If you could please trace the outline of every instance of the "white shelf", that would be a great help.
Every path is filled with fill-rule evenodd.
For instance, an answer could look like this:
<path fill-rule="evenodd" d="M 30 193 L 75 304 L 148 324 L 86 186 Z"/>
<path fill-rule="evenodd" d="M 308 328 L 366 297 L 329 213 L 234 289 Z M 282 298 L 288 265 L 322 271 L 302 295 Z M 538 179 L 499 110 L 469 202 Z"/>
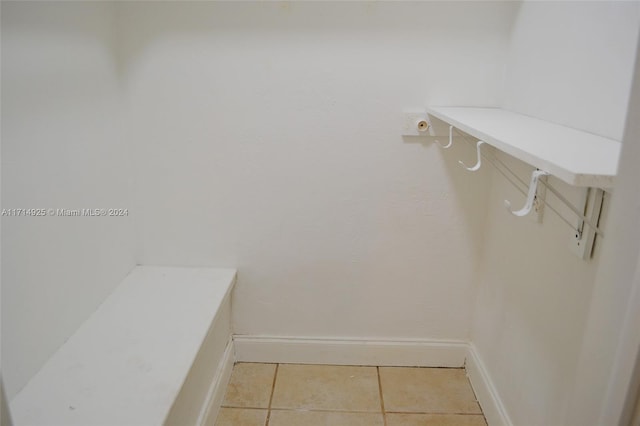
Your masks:
<path fill-rule="evenodd" d="M 621 143 L 618 141 L 497 108 L 461 107 L 428 107 L 426 113 L 488 144 L 535 167 L 545 171 L 574 186 L 586 187 L 609 188 L 613 187 L 618 165 Z"/>

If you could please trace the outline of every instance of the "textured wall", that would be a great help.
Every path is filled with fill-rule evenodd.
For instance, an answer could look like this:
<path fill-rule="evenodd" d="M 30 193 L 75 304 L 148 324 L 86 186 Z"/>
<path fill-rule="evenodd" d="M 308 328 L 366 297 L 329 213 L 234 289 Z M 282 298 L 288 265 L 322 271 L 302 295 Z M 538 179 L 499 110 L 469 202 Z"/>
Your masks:
<path fill-rule="evenodd" d="M 423 107 L 428 104 L 498 104 L 509 33 L 516 5 L 504 2 L 452 3 L 438 2 L 418 3 L 237 3 L 126 4 L 121 11 L 131 128 L 140 166 L 137 171 L 138 226 L 142 264 L 235 266 L 239 271 L 234 310 L 237 334 L 467 339 L 484 214 L 483 173 L 470 178 L 456 163 L 457 158 L 472 158 L 473 150 L 460 146 L 446 158 L 435 144 L 404 143 L 400 135 L 400 112 L 407 107 Z"/>

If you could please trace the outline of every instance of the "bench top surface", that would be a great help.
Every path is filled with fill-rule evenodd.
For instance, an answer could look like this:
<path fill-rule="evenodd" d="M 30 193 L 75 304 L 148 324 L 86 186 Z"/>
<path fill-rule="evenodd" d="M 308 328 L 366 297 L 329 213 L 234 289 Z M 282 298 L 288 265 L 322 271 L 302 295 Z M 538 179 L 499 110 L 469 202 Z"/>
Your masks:
<path fill-rule="evenodd" d="M 137 266 L 89 318 L 48 361 L 11 403 L 12 416 L 16 425 L 108 425 L 121 424 L 124 418 L 129 425 L 162 425 L 183 383 L 222 302 L 233 286 L 236 271 L 232 269 L 187 268 Z"/>

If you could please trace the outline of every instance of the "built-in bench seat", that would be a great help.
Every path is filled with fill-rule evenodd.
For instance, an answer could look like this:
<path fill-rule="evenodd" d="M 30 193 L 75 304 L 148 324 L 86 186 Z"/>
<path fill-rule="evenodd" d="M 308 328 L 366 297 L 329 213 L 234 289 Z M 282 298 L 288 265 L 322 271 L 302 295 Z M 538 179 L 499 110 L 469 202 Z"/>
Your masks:
<path fill-rule="evenodd" d="M 80 328 L 64 344 L 11 402 L 11 412 L 15 426 L 30 425 L 135 426 L 158 425 L 203 425 L 215 421 L 221 394 L 228 379 L 226 366 L 233 357 L 231 349 L 230 300 L 236 274 L 234 269 L 184 268 L 139 266 L 135 268 Z"/>

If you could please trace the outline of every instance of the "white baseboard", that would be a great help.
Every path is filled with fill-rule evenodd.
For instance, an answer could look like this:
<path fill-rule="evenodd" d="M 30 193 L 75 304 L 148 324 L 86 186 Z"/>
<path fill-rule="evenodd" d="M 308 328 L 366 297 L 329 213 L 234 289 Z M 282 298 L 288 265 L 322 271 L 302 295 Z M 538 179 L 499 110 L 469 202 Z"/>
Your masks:
<path fill-rule="evenodd" d="M 219 365 L 215 376 L 209 389 L 208 394 L 197 421 L 197 426 L 214 426 L 219 411 L 222 404 L 228 383 L 229 383 L 235 360 L 234 355 L 234 343 L 231 339 L 227 345 L 224 353 Z"/>
<path fill-rule="evenodd" d="M 514 426 L 510 418 L 485 366 L 474 345 L 471 342 L 468 346 L 468 355 L 465 366 L 467 374 L 483 412 L 489 426 Z"/>
<path fill-rule="evenodd" d="M 463 367 L 468 351 L 468 344 L 464 341 L 412 340 L 343 339 L 296 337 L 278 337 L 234 335 L 234 344 L 237 361 L 250 362 L 351 365 L 402 366 L 447 367 Z"/>

